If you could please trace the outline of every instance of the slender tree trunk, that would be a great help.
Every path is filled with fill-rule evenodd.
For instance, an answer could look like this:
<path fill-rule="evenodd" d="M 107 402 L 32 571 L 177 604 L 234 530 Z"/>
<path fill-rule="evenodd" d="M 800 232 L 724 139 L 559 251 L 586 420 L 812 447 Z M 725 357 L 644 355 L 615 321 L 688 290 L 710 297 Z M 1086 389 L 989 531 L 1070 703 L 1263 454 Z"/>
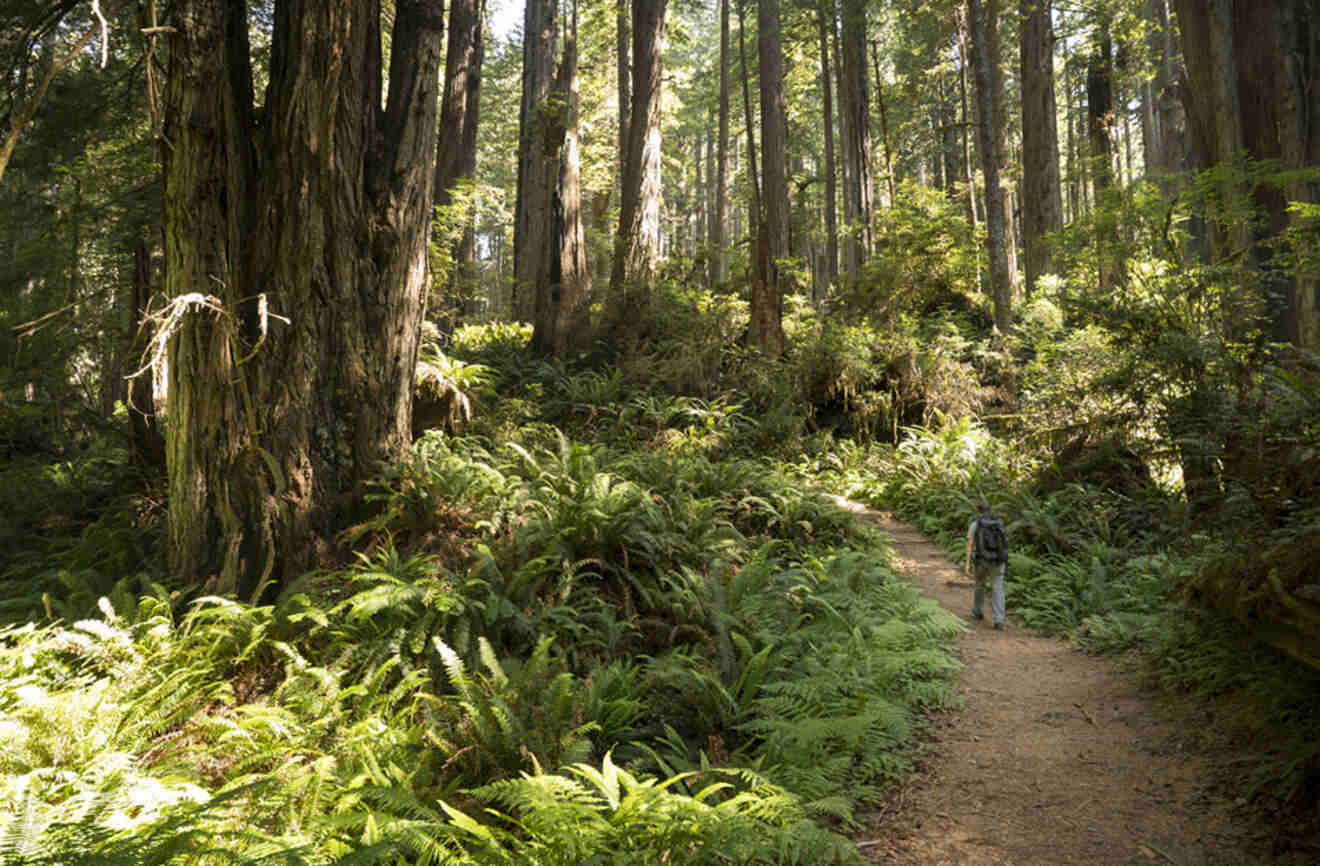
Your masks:
<path fill-rule="evenodd" d="M 729 262 L 728 258 L 729 238 L 728 189 L 730 109 L 729 88 L 729 0 L 720 0 L 719 108 L 716 179 L 714 196 L 715 202 L 714 218 L 711 227 L 711 243 L 713 254 L 712 284 L 717 285 L 725 283 L 729 280 Z"/>
<path fill-rule="evenodd" d="M 446 55 L 444 87 L 440 112 L 440 121 L 435 173 L 435 198 L 437 207 L 452 204 L 454 187 L 461 182 L 472 182 L 476 173 L 477 135 L 484 50 L 485 0 L 450 0 L 449 27 Z M 475 239 L 471 208 L 469 208 L 462 233 L 453 250 L 454 269 L 450 289 L 455 295 L 466 300 L 475 297 L 477 287 L 474 266 Z"/>
<path fill-rule="evenodd" d="M 787 181 L 786 140 L 787 135 L 783 88 L 783 63 L 780 44 L 779 0 L 758 0 L 758 40 L 764 193 L 763 202 L 764 212 L 760 224 L 758 247 L 758 267 L 751 297 L 749 332 L 751 342 L 768 357 L 776 357 L 783 351 L 783 342 L 779 261 L 788 256 L 789 203 Z"/>
<path fill-rule="evenodd" d="M 707 122 L 704 129 L 706 178 L 703 214 L 703 231 L 697 240 L 703 250 L 704 266 L 699 276 L 708 288 L 715 286 L 714 278 L 717 268 L 716 261 L 718 249 L 714 242 L 718 233 L 716 227 L 716 169 L 715 165 L 716 113 L 713 109 L 708 113 Z"/>
<path fill-rule="evenodd" d="M 645 324 L 651 286 L 659 260 L 661 191 L 661 100 L 663 31 L 667 0 L 632 0 L 632 93 L 618 232 L 616 236 L 611 283 L 611 295 L 620 301 L 621 322 L 630 323 L 633 328 Z"/>
<path fill-rule="evenodd" d="M 896 197 L 896 180 L 894 170 L 894 162 L 889 133 L 887 109 L 883 91 L 883 82 L 878 42 L 871 40 L 870 45 L 874 70 L 876 101 L 880 113 L 882 150 L 884 159 L 886 178 L 886 187 L 889 196 L 888 206 L 893 208 Z"/>
<path fill-rule="evenodd" d="M 1009 264 L 1005 226 L 1005 203 L 1003 190 L 1000 185 L 998 150 L 995 131 L 999 128 L 999 115 L 993 88 L 994 73 L 991 67 L 997 58 L 990 53 L 987 32 L 988 20 L 980 0 L 968 0 L 968 19 L 970 25 L 975 86 L 978 106 L 978 140 L 985 185 L 985 205 L 988 255 L 990 264 L 991 294 L 995 324 L 1001 333 L 1006 334 L 1011 326 L 1011 304 L 1012 282 Z"/>
<path fill-rule="evenodd" d="M 761 205 L 760 183 L 757 168 L 758 163 L 753 121 L 752 106 L 745 43 L 745 15 L 744 0 L 738 0 L 739 38 L 740 62 L 742 74 L 743 101 L 747 142 L 747 169 L 751 184 L 752 199 L 749 205 L 749 233 L 759 233 Z M 754 264 L 760 259 L 754 253 L 751 258 Z"/>
<path fill-rule="evenodd" d="M 1023 236 L 1025 256 L 1026 294 L 1030 298 L 1040 276 L 1052 271 L 1053 265 L 1047 234 L 1060 232 L 1063 226 L 1053 66 L 1053 34 L 1051 24 L 1051 0 L 1021 0 L 1021 31 L 1020 35 L 1021 69 L 1023 165 Z"/>
<path fill-rule="evenodd" d="M 1074 83 L 1072 66 L 1068 61 L 1066 40 L 1063 44 L 1064 58 L 1064 88 L 1066 100 L 1066 151 L 1067 159 L 1066 180 L 1067 192 L 1066 201 L 1068 206 L 1065 222 L 1075 221 L 1081 215 L 1081 200 L 1079 172 L 1078 137 L 1076 131 L 1077 113 L 1074 101 Z"/>
<path fill-rule="evenodd" d="M 144 370 L 127 382 L 127 396 L 131 450 L 134 463 L 157 468 L 165 465 L 165 440 L 157 419 L 152 371 Z M 149 337 L 145 326 L 151 297 L 151 251 L 144 237 L 138 237 L 133 246 L 133 275 L 131 287 L 129 350 L 128 356 L 130 372 L 137 372 L 141 366 Z"/>
<path fill-rule="evenodd" d="M 632 108 L 631 99 L 631 8 L 628 0 L 616 0 L 616 38 L 618 125 L 618 183 L 622 196 L 623 178 L 627 157 L 629 137 L 629 120 Z"/>
<path fill-rule="evenodd" d="M 966 5 L 960 2 L 958 9 L 959 86 L 960 90 L 962 162 L 966 187 L 966 216 L 973 241 L 976 236 L 978 226 L 975 175 L 975 167 L 972 155 L 972 138 L 975 125 L 969 104 L 968 83 L 970 60 L 970 38 L 968 32 Z M 983 291 L 980 266 L 976 270 L 977 292 Z"/>
<path fill-rule="evenodd" d="M 176 5 L 164 115 L 164 222 L 167 296 L 173 299 L 166 434 L 169 483 L 169 557 L 172 574 L 216 591 L 251 595 L 268 579 L 287 578 L 313 566 L 336 528 L 337 503 L 409 446 L 414 370 L 424 302 L 425 250 L 431 212 L 439 70 L 443 49 L 443 16 L 440 2 L 396 0 L 388 92 L 382 108 L 382 59 L 378 0 L 277 3 L 264 122 L 255 119 L 246 9 L 242 2 L 182 0 Z"/>
<path fill-rule="evenodd" d="M 832 29 L 834 19 L 832 2 L 827 16 L 826 6 L 823 1 L 817 8 L 819 31 L 823 96 L 823 115 L 825 159 L 825 203 L 824 207 L 825 229 L 825 285 L 818 287 L 817 303 L 822 303 L 830 290 L 838 281 L 837 201 L 833 101 L 829 56 L 829 42 L 827 28 Z"/>

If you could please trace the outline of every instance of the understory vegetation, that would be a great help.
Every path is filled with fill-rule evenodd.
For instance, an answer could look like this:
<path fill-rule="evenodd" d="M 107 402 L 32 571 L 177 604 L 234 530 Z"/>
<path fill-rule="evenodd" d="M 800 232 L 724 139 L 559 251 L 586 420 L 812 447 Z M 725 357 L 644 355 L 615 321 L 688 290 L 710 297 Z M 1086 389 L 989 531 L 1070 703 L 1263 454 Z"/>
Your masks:
<path fill-rule="evenodd" d="M 1320 682 L 1283 625 L 1316 588 L 1309 569 L 1320 533 L 1320 387 L 1313 359 L 1240 334 L 1222 303 L 1236 277 L 1157 258 L 1130 260 L 1127 294 L 1087 298 L 1089 257 L 1079 239 L 1070 272 L 1023 305 L 1013 334 L 992 335 L 957 216 L 937 201 L 890 215 L 892 234 L 940 238 L 944 268 L 904 269 L 884 259 L 825 316 L 800 298 L 787 300 L 788 356 L 769 363 L 740 345 L 748 308 L 741 296 L 667 284 L 656 298 L 652 340 L 623 348 L 605 340 L 572 361 L 535 358 L 528 327 L 499 322 L 428 334 L 417 379 L 419 435 L 408 459 L 383 470 L 318 570 L 244 600 L 173 585 L 161 568 L 164 509 L 160 475 L 131 458 L 117 431 L 61 410 L 39 435 L 24 403 L 0 404 L 0 444 L 8 458 L 0 484 L 0 742 L 0 860 L 8 864 L 101 863 L 860 863 L 847 834 L 912 768 L 925 716 L 957 707 L 951 642 L 963 627 L 895 574 L 883 539 L 831 502 L 831 492 L 893 510 L 957 552 L 976 502 L 985 498 L 1010 522 L 1009 611 L 1022 626 L 1066 637 L 1094 652 L 1131 654 L 1163 688 L 1206 699 L 1218 738 L 1241 746 L 1230 773 L 1257 802 L 1313 811 L 1320 772 Z M 894 282 L 905 285 L 903 303 L 886 306 Z M 1202 287 L 1200 306 L 1185 299 L 1190 282 Z"/>

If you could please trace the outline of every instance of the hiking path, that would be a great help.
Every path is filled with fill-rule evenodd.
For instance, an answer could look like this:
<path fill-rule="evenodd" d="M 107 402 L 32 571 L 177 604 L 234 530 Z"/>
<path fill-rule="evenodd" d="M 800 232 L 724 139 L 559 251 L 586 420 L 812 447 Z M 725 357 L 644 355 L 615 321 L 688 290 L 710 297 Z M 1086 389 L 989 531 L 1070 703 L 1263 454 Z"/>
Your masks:
<path fill-rule="evenodd" d="M 896 567 L 926 596 L 965 620 L 970 629 L 958 638 L 956 651 L 964 666 L 958 680 L 965 707 L 934 716 L 916 771 L 854 836 L 868 861 L 895 866 L 1169 866 L 1235 866 L 1302 863 L 1295 859 L 1271 859 L 1270 830 L 1234 818 L 1233 793 L 1215 787 L 1211 757 L 1194 747 L 1195 740 L 1159 700 L 1115 660 L 1089 656 L 1064 641 L 1016 626 L 1010 605 L 1008 630 L 995 632 L 989 620 L 971 620 L 972 583 L 942 549 L 890 515 L 837 497 L 840 506 L 860 514 L 893 538 Z"/>

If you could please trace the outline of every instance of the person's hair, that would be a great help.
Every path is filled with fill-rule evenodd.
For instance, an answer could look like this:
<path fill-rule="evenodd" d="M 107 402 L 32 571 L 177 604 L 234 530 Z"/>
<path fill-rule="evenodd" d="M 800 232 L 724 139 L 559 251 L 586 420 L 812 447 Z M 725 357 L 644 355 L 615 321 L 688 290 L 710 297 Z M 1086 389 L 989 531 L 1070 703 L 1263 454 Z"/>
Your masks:
<path fill-rule="evenodd" d="M 985 501 L 983 500 L 978 503 L 977 507 L 980 514 L 986 514 L 990 512 L 990 505 Z"/>

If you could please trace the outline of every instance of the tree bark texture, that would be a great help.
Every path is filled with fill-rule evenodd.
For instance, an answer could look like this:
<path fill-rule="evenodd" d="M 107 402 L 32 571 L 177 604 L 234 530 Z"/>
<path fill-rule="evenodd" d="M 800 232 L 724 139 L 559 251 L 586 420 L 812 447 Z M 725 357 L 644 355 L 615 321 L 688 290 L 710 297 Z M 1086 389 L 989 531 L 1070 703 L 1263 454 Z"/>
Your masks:
<path fill-rule="evenodd" d="M 575 7 L 573 25 L 565 40 L 563 56 L 552 91 L 536 111 L 533 141 L 543 151 L 538 162 L 543 172 L 535 181 L 544 185 L 550 208 L 538 218 L 545 226 L 534 288 L 533 348 L 541 353 L 563 356 L 587 346 L 591 338 L 589 316 L 591 280 L 586 260 L 582 212 L 576 19 Z"/>
<path fill-rule="evenodd" d="M 1276 159 L 1285 170 L 1320 166 L 1320 10 L 1305 0 L 1175 0 L 1187 72 L 1187 85 L 1182 91 L 1192 152 L 1198 169 L 1228 162 L 1241 152 L 1256 160 Z M 1266 244 L 1290 224 L 1288 201 L 1320 202 L 1320 191 L 1315 183 L 1292 179 L 1284 188 L 1263 184 L 1249 191 L 1263 219 L 1253 233 L 1242 227 L 1212 234 L 1213 250 L 1219 258 L 1247 248 L 1258 268 L 1271 269 L 1272 254 Z M 1274 337 L 1310 349 L 1320 348 L 1320 312 L 1317 308 L 1317 282 L 1310 277 L 1286 277 L 1277 272 L 1265 273 L 1267 288 L 1277 295 L 1266 298 Z"/>
<path fill-rule="evenodd" d="M 547 153 L 543 142 L 538 139 L 542 128 L 537 113 L 546 101 L 554 84 L 554 53 L 557 34 L 556 3 L 552 0 L 529 0 L 525 3 L 521 106 L 520 111 L 517 185 L 514 220 L 514 311 L 517 319 L 533 322 L 536 314 L 536 287 L 546 262 L 545 251 L 551 226 L 546 218 L 552 208 L 553 185 L 545 180 L 555 170 L 547 164 Z"/>
<path fill-rule="evenodd" d="M 1063 225 L 1053 61 L 1052 0 L 1020 0 L 1021 21 L 1020 28 L 1023 163 L 1023 241 L 1025 256 L 1026 295 L 1032 294 L 1041 275 L 1051 272 L 1053 265 L 1047 234 L 1061 232 Z"/>
<path fill-rule="evenodd" d="M 443 48 L 443 11 L 439 2 L 398 0 L 384 108 L 379 0 L 277 3 L 264 121 L 255 123 L 245 3 L 219 0 L 183 0 L 175 7 L 164 121 L 166 292 L 180 311 L 169 342 L 168 466 L 170 567 L 185 580 L 247 595 L 269 578 L 289 577 L 313 565 L 319 542 L 333 532 L 336 501 L 378 471 L 382 461 L 400 456 L 409 444 L 413 377 L 424 302 L 425 248 L 431 211 L 439 67 Z"/>
<path fill-rule="evenodd" d="M 620 212 L 611 278 L 611 294 L 620 304 L 621 320 L 635 326 L 643 322 L 658 261 L 660 244 L 661 174 L 661 103 L 663 32 L 667 0 L 632 0 L 631 103 L 620 203 Z"/>
<path fill-rule="evenodd" d="M 846 167 L 844 204 L 847 237 L 845 243 L 845 272 L 848 281 L 856 281 L 872 249 L 871 211 L 873 204 L 873 181 L 866 45 L 867 22 L 865 0 L 842 0 L 842 22 L 840 62 L 840 103 L 842 148 Z"/>
<path fill-rule="evenodd" d="M 1113 185 L 1114 169 L 1113 125 L 1114 121 L 1113 62 L 1112 42 L 1107 22 L 1099 26 L 1091 52 L 1088 57 L 1087 74 L 1087 104 L 1088 134 L 1095 198 L 1098 204 L 1102 193 Z"/>
<path fill-rule="evenodd" d="M 990 265 L 991 295 L 995 324 L 1001 333 L 1007 334 L 1011 324 L 1012 277 L 1009 266 L 1005 225 L 1005 197 L 1000 183 L 997 138 L 999 114 L 993 87 L 994 76 L 992 66 L 998 57 L 989 53 L 987 38 L 988 21 L 981 0 L 967 0 L 974 85 L 978 109 L 977 138 L 984 178 L 988 260 Z"/>
<path fill-rule="evenodd" d="M 477 135 L 484 52 L 485 0 L 450 0 L 450 6 L 443 95 L 441 101 L 434 190 L 436 205 L 444 206 L 453 202 L 452 191 L 459 182 L 473 180 L 476 171 Z M 470 216 L 465 218 L 466 226 L 453 251 L 455 267 L 451 287 L 459 289 L 473 282 L 474 234 Z M 466 297 L 473 292 L 466 290 L 458 292 Z"/>
<path fill-rule="evenodd" d="M 787 134 L 783 87 L 783 62 L 780 44 L 779 0 L 758 0 L 758 40 L 762 142 L 763 213 L 761 217 L 758 247 L 758 265 L 751 296 L 749 329 L 751 342 L 767 356 L 776 357 L 783 351 L 783 339 L 779 261 L 789 255 L 788 233 L 789 213 L 786 143 Z"/>

